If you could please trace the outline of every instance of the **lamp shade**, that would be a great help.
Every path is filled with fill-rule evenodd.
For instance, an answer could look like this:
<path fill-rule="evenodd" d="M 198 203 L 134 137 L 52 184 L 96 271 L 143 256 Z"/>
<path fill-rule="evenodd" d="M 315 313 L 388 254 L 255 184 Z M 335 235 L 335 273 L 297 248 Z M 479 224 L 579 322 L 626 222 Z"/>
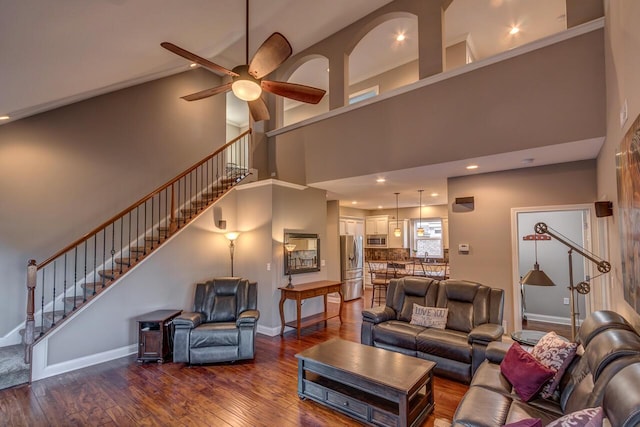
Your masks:
<path fill-rule="evenodd" d="M 240 233 L 238 232 L 229 232 L 225 234 L 225 236 L 229 241 L 233 241 L 236 240 Z"/>
<path fill-rule="evenodd" d="M 522 280 L 522 284 L 526 285 L 539 286 L 555 286 L 552 280 L 543 271 L 539 269 L 539 265 L 537 262 L 534 264 L 534 268 L 527 273 Z"/>

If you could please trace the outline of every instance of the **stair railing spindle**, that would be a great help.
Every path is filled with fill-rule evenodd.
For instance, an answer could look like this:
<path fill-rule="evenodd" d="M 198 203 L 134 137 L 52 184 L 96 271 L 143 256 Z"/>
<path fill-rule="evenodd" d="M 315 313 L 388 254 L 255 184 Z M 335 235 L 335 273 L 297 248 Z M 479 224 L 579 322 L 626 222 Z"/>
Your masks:
<path fill-rule="evenodd" d="M 52 315 L 52 322 L 51 327 L 55 326 L 55 312 L 56 292 L 56 267 L 57 261 L 56 259 L 53 263 L 53 287 L 52 310 L 53 314 Z"/>
<path fill-rule="evenodd" d="M 73 310 L 77 309 L 76 305 L 77 297 L 77 286 L 76 284 L 78 283 L 77 278 L 77 252 L 78 248 L 77 245 L 74 249 L 74 282 L 73 280 L 74 286 L 74 301 Z"/>
<path fill-rule="evenodd" d="M 102 268 L 105 269 L 106 267 L 106 226 L 103 230 L 103 251 Z M 104 272 L 102 276 L 101 274 L 101 283 L 103 289 L 105 286 L 105 278 Z M 95 285 L 94 287 L 94 293 L 95 291 Z"/>
<path fill-rule="evenodd" d="M 63 294 L 63 318 L 66 318 L 66 300 L 67 294 L 66 296 L 67 282 L 67 253 L 65 253 L 64 260 L 64 273 Z"/>
<path fill-rule="evenodd" d="M 97 233 L 93 237 L 94 243 L 93 266 L 93 271 L 92 275 L 93 281 L 93 291 L 92 295 L 96 295 L 96 286 L 97 280 L 96 276 L 97 266 Z M 86 273 L 86 262 L 87 264 L 86 255 L 87 244 L 85 241 L 85 289 L 87 285 L 86 282 L 87 278 Z M 85 290 L 85 302 L 86 300 L 86 288 Z"/>
<path fill-rule="evenodd" d="M 40 335 L 44 335 L 44 311 L 45 289 L 45 268 L 42 268 L 42 278 L 41 299 L 41 322 Z"/>

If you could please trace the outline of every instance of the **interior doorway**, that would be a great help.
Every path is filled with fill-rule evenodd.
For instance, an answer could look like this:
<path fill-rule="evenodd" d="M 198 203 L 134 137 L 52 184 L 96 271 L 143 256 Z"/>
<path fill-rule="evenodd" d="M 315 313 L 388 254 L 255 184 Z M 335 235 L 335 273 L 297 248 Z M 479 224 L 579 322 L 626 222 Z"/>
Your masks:
<path fill-rule="evenodd" d="M 538 240 L 533 238 L 536 234 L 534 228 L 536 223 L 543 222 L 551 229 L 568 238 L 578 246 L 590 250 L 591 244 L 591 205 L 574 205 L 570 206 L 512 209 L 513 226 L 512 231 L 514 254 L 514 326 L 516 330 L 523 329 L 523 323 L 527 326 L 534 322 L 536 329 L 558 330 L 563 331 L 571 324 L 571 315 L 569 281 L 569 248 L 553 238 L 549 240 Z M 540 270 L 544 271 L 556 285 L 550 287 L 522 285 L 521 280 L 533 267 L 537 257 Z M 573 277 L 574 283 L 589 279 L 590 267 L 587 260 L 575 253 L 572 258 Z M 579 324 L 591 310 L 589 295 L 574 294 Z"/>

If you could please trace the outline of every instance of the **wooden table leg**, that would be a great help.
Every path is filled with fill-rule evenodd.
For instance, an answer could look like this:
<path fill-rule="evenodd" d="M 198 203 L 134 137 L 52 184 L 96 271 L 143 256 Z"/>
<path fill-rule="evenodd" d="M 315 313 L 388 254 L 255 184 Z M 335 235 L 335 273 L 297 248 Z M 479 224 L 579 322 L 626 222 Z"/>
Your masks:
<path fill-rule="evenodd" d="M 301 300 L 299 295 L 298 294 L 297 303 L 297 318 L 296 323 L 297 321 L 297 338 L 300 339 L 301 321 Z"/>
<path fill-rule="evenodd" d="M 343 299 L 343 295 L 341 291 L 341 289 L 338 290 L 339 298 L 339 318 L 341 324 L 342 322 L 342 317 Z M 326 309 L 326 303 L 325 305 L 325 311 Z"/>
<path fill-rule="evenodd" d="M 284 330 L 285 326 L 284 307 L 284 303 L 286 299 L 285 292 L 281 291 L 281 296 L 279 304 L 279 308 L 281 321 L 281 330 L 280 334 L 282 337 Z"/>

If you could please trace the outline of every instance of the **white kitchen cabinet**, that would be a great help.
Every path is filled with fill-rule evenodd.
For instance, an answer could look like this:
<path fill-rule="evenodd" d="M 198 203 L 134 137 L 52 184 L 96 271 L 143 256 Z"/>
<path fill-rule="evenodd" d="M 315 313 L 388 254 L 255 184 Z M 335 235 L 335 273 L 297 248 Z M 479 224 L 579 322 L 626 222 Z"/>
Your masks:
<path fill-rule="evenodd" d="M 389 221 L 387 215 L 377 215 L 375 216 L 370 216 L 365 218 L 365 231 L 367 235 L 388 235 L 388 225 Z"/>
<path fill-rule="evenodd" d="M 389 248 L 409 248 L 409 220 L 407 219 L 397 221 L 394 219 L 388 221 L 388 237 L 387 242 Z M 398 238 L 394 233 L 396 227 L 400 228 L 401 234 Z"/>
<path fill-rule="evenodd" d="M 364 223 L 362 219 L 357 219 L 341 217 L 339 221 L 339 235 L 347 235 L 364 236 Z"/>

